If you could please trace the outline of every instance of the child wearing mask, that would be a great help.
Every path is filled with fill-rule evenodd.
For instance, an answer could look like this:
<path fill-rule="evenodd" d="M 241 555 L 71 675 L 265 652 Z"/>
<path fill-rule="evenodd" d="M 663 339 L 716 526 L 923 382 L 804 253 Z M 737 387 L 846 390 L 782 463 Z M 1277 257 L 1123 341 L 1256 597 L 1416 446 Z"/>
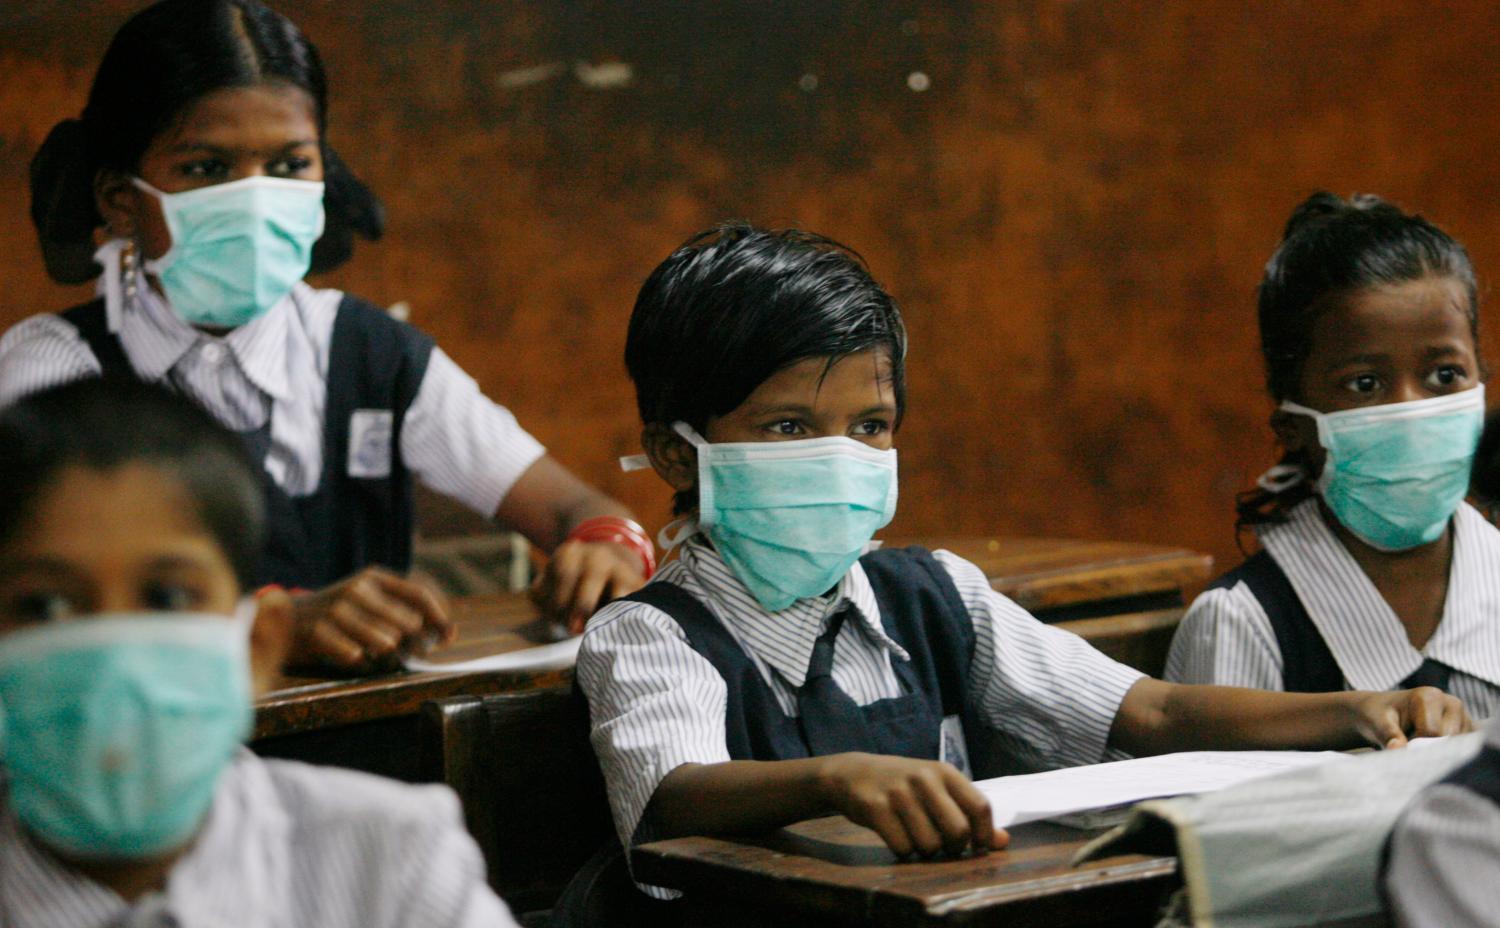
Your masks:
<path fill-rule="evenodd" d="M 413 528 L 412 479 L 520 531 L 552 555 L 535 593 L 552 618 L 578 627 L 601 600 L 637 588 L 654 566 L 652 545 L 624 508 L 570 474 L 422 333 L 347 293 L 310 287 L 302 278 L 346 261 L 356 235 L 376 239 L 383 229 L 382 205 L 341 160 L 326 137 L 328 88 L 317 50 L 293 23 L 254 0 L 164 0 L 137 13 L 114 35 L 80 118 L 63 121 L 52 131 L 32 164 L 32 211 L 49 273 L 64 283 L 98 278 L 99 300 L 64 312 L 25 319 L 0 339 L 0 407 L 46 386 L 94 376 L 161 383 L 193 400 L 242 437 L 264 474 L 269 530 L 258 581 L 298 589 L 293 660 L 361 671 L 452 632 L 445 605 L 425 588 L 406 579 Z"/>
<path fill-rule="evenodd" d="M 284 592 L 246 599 L 244 586 L 256 569 L 264 523 L 260 482 L 238 439 L 190 404 L 153 386 L 92 380 L 42 391 L 0 413 L 0 924 L 12 928 L 166 928 L 173 925 L 480 928 L 515 924 L 487 885 L 480 851 L 464 829 L 457 801 L 444 786 L 407 786 L 355 772 L 257 758 L 240 745 L 252 726 L 252 697 L 274 678 L 291 639 L 292 605 Z"/>
<path fill-rule="evenodd" d="M 1305 692 L 1435 686 L 1460 697 L 1477 718 L 1490 717 L 1500 708 L 1500 534 L 1465 498 L 1485 407 L 1477 335 L 1478 296 L 1474 271 L 1464 247 L 1427 221 L 1370 195 L 1348 201 L 1320 192 L 1295 209 L 1258 291 L 1260 330 L 1271 396 L 1278 404 L 1270 423 L 1286 453 L 1239 504 L 1239 525 L 1253 527 L 1262 549 L 1196 599 L 1175 636 L 1167 667 L 1167 679 Z"/>

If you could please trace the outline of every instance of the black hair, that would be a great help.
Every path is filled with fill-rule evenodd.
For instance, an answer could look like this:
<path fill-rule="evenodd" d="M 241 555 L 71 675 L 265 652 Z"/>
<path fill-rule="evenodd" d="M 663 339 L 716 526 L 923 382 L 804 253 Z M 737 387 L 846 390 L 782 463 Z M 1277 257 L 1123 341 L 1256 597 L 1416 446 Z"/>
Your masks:
<path fill-rule="evenodd" d="M 1477 447 L 1473 465 L 1471 491 L 1475 498 L 1494 515 L 1500 507 L 1500 411 L 1489 415 Z"/>
<path fill-rule="evenodd" d="M 137 462 L 160 468 L 180 483 L 196 506 L 200 522 L 222 549 L 243 590 L 251 587 L 257 578 L 265 529 L 264 499 L 261 480 L 241 441 L 194 404 L 159 387 L 134 381 L 90 379 L 48 389 L 24 398 L 0 414 L 0 548 L 11 543 L 25 528 L 37 500 L 63 469 L 74 466 L 107 472 Z"/>
<path fill-rule="evenodd" d="M 897 303 L 870 275 L 860 255 L 827 237 L 796 230 L 765 230 L 740 222 L 727 222 L 691 237 L 654 270 L 640 290 L 628 328 L 625 363 L 636 388 L 639 412 L 644 423 L 667 425 L 680 420 L 703 432 L 709 419 L 732 411 L 774 373 L 813 356 L 835 359 L 869 349 L 884 349 L 889 357 L 898 426 L 905 407 L 904 367 L 907 336 Z M 675 507 L 680 513 L 692 505 L 691 494 L 679 494 Z"/>
<path fill-rule="evenodd" d="M 1461 244 L 1419 215 L 1407 213 L 1376 195 L 1355 195 L 1346 200 L 1326 192 L 1317 192 L 1298 205 L 1288 220 L 1282 240 L 1268 262 L 1258 292 L 1258 318 L 1269 393 L 1276 402 L 1300 400 L 1300 385 L 1314 324 L 1335 298 L 1368 288 L 1395 285 L 1434 276 L 1453 278 L 1464 286 L 1467 296 L 1466 316 L 1478 348 L 1478 287 L 1470 257 Z M 1310 480 L 1304 480 L 1278 493 L 1259 488 L 1239 494 L 1237 527 L 1283 520 L 1285 511 L 1313 493 Z M 1301 452 L 1287 452 L 1279 463 L 1306 469 L 1307 463 Z"/>
<path fill-rule="evenodd" d="M 319 52 L 291 21 L 255 0 L 162 0 L 131 17 L 115 34 L 99 66 L 83 114 L 56 124 L 31 162 L 31 216 L 38 233 L 49 275 L 62 283 L 78 283 L 98 276 L 99 268 L 92 258 L 94 232 L 103 222 L 95 200 L 95 178 L 103 168 L 134 174 L 151 141 L 181 118 L 187 107 L 212 91 L 277 82 L 304 90 L 314 103 L 325 172 L 325 232 L 313 248 L 312 271 L 325 271 L 341 264 L 352 254 L 354 234 L 378 240 L 384 229 L 383 208 L 373 192 L 352 174 L 326 141 L 327 87 Z"/>

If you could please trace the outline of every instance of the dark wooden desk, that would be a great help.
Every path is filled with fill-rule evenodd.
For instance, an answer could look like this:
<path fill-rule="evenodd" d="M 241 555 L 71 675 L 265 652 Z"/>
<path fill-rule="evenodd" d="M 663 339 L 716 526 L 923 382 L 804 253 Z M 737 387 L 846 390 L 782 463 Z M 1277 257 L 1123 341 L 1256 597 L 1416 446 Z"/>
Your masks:
<path fill-rule="evenodd" d="M 1184 591 L 1207 580 L 1212 558 L 1185 550 L 1130 543 L 1046 539 L 935 538 L 888 540 L 888 545 L 918 543 L 930 548 L 945 547 L 981 566 L 995 588 L 1050 621 L 1181 607 Z M 478 695 L 564 685 L 572 678 L 567 669 L 539 673 L 512 671 L 450 674 L 397 672 L 350 680 L 285 676 L 275 690 L 258 702 L 255 733 L 257 748 L 278 756 L 326 759 L 321 749 L 309 756 L 292 749 L 286 739 L 339 728 L 414 717 L 423 701 L 461 694 Z M 514 593 L 455 600 L 454 607 L 459 641 L 443 655 L 458 659 L 510 651 L 549 640 L 525 594 Z M 1117 623 L 1083 623 L 1072 630 L 1109 641 L 1108 652 L 1124 657 L 1130 650 L 1110 650 L 1137 625 L 1122 630 Z M 419 775 L 403 762 L 397 774 L 409 778 Z M 1163 612 L 1150 622 L 1160 637 Z M 359 758 L 348 758 L 345 765 L 359 765 Z M 384 761 L 376 768 L 392 772 Z"/>
<path fill-rule="evenodd" d="M 1151 926 L 1168 894 L 1178 885 L 1176 858 L 1129 854 L 1073 868 L 1069 861 L 1091 834 L 1041 822 L 1016 828 L 1009 849 L 985 856 L 954 860 L 897 862 L 874 833 L 837 816 L 803 822 L 760 839 L 685 838 L 645 845 L 635 850 L 634 865 L 639 880 L 684 890 L 690 926 L 818 926 L 841 925 L 918 926 Z"/>
<path fill-rule="evenodd" d="M 1125 613 L 1153 611 L 1183 606 L 1185 594 L 1194 593 L 1211 578 L 1212 556 L 1184 549 L 1137 543 L 1007 537 L 932 537 L 886 540 L 887 545 L 919 544 L 930 549 L 945 548 L 981 567 L 993 587 L 1045 621 L 1088 618 Z"/>
<path fill-rule="evenodd" d="M 421 754 L 417 738 L 418 712 L 423 702 L 458 695 L 479 695 L 568 687 L 572 678 L 571 668 L 542 671 L 487 671 L 452 674 L 396 672 L 358 678 L 332 679 L 283 675 L 279 686 L 257 702 L 253 748 L 263 755 L 355 768 L 413 782 L 432 780 L 439 761 Z M 433 659 L 462 660 L 513 651 L 550 641 L 548 633 L 525 594 L 502 594 L 453 601 L 453 613 L 458 632 L 456 642 Z"/>

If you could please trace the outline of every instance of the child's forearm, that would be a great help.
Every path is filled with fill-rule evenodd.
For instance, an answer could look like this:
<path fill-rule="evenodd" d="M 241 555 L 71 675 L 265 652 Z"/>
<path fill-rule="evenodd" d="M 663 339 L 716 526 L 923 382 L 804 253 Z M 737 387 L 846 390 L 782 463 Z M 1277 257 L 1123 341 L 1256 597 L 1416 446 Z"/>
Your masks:
<path fill-rule="evenodd" d="M 1138 756 L 1188 750 L 1296 749 L 1301 748 L 1332 749 L 1356 747 L 1371 743 L 1361 732 L 1361 700 L 1371 694 L 1349 692 L 1315 694 L 1275 692 L 1233 687 L 1175 684 L 1147 678 L 1135 684 L 1122 702 L 1110 734 L 1110 744 Z"/>
<path fill-rule="evenodd" d="M 777 761 L 733 761 L 711 764 L 684 764 L 671 771 L 658 785 L 646 813 L 654 817 L 655 835 L 661 839 L 693 834 L 719 834 L 767 830 L 832 812 L 822 773 L 825 757 Z"/>

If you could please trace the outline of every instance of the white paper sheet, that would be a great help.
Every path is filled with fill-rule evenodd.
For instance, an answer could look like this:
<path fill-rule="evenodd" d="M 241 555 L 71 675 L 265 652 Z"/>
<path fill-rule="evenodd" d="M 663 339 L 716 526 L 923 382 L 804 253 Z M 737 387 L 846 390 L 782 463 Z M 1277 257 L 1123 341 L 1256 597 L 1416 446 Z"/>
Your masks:
<path fill-rule="evenodd" d="M 462 673 L 513 670 L 530 670 L 543 671 L 570 667 L 575 664 L 581 637 L 572 637 L 565 640 L 471 660 L 456 662 L 431 661 L 415 657 L 407 657 L 404 662 L 405 668 L 410 671 L 453 673 Z"/>
<path fill-rule="evenodd" d="M 1344 756 L 1337 752 L 1249 751 L 1241 752 L 1188 752 L 984 780 L 975 784 L 990 801 L 997 828 L 1138 802 L 1147 799 L 1211 792 L 1288 770 L 1326 762 Z"/>

